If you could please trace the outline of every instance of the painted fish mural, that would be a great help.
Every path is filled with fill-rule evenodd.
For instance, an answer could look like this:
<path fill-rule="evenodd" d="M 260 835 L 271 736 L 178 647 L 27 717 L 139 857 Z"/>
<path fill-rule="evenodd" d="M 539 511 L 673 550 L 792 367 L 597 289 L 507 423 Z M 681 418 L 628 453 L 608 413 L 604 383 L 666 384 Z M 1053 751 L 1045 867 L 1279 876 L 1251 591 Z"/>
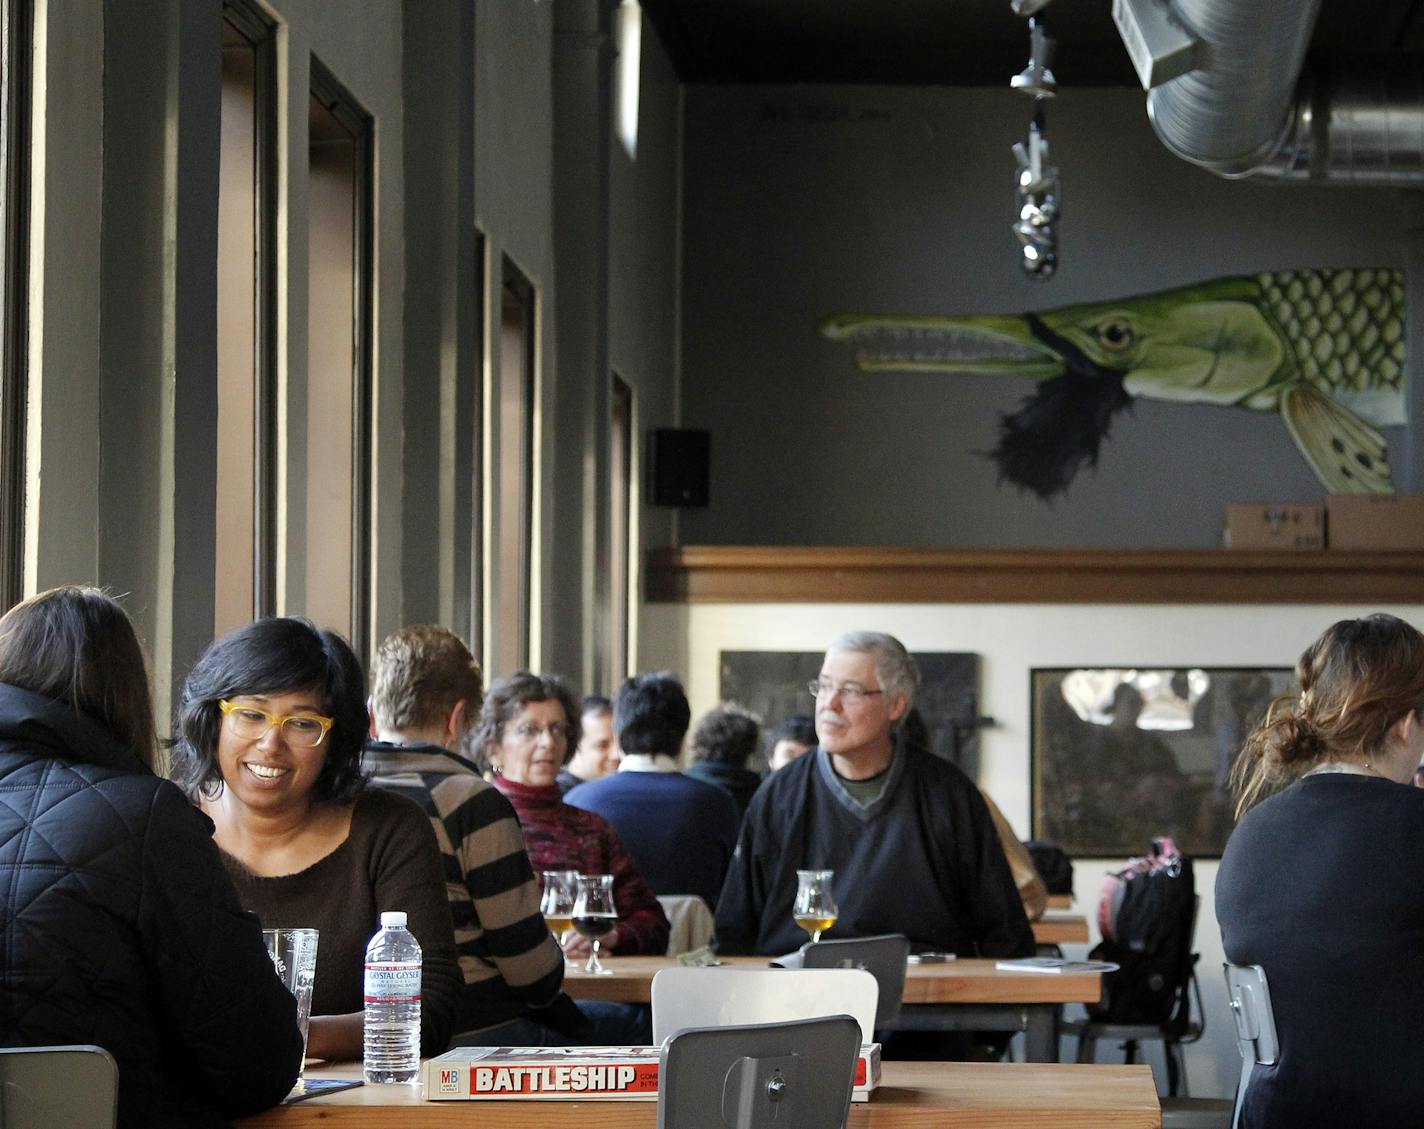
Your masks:
<path fill-rule="evenodd" d="M 1330 493 L 1388 493 L 1394 490 L 1382 427 L 1406 424 L 1403 274 L 1393 269 L 1307 269 L 1219 279 L 1170 291 L 1023 314 L 944 317 L 833 315 L 821 322 L 824 336 L 853 346 L 859 368 L 871 372 L 922 371 L 970 375 L 1011 375 L 1040 381 L 1015 412 L 1001 416 L 998 443 L 990 454 L 1004 479 L 1047 500 L 1065 490 L 1083 464 L 1093 465 L 1114 416 L 1137 397 L 1278 412 L 1305 460 Z"/>

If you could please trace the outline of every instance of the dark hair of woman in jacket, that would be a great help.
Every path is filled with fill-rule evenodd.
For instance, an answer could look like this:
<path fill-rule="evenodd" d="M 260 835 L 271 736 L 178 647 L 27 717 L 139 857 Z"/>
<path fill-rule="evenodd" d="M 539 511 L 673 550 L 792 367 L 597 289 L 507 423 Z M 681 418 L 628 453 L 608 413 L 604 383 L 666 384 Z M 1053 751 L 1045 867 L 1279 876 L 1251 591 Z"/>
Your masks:
<path fill-rule="evenodd" d="M 45 591 L 11 609 L 0 622 L 0 680 L 65 704 L 106 728 L 150 769 L 154 767 L 157 748 L 145 657 L 125 613 L 111 598 L 95 588 L 65 587 Z"/>
<path fill-rule="evenodd" d="M 211 827 L 175 786 L 152 772 L 157 750 L 144 655 L 125 613 L 111 598 L 94 588 L 66 587 L 40 593 L 0 617 L 0 792 L 0 841 L 11 845 L 0 862 L 0 883 L 9 893 L 0 908 L 0 1046 L 93 1044 L 108 1050 L 118 1063 L 118 1126 L 133 1127 L 215 1126 L 274 1105 L 290 1090 L 300 1068 L 302 1047 L 294 1000 L 275 975 L 256 920 L 242 910 L 211 838 Z"/>

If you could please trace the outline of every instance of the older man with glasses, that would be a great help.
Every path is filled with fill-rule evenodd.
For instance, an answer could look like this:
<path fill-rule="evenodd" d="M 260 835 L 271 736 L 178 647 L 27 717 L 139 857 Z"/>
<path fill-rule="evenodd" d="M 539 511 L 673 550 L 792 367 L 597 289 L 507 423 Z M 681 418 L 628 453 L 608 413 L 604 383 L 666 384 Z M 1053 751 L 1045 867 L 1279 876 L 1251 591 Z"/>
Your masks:
<path fill-rule="evenodd" d="M 911 707 L 918 684 L 918 669 L 900 641 L 882 632 L 852 632 L 838 638 L 828 650 L 819 677 L 811 683 L 819 747 L 769 776 L 750 804 L 716 912 L 716 949 L 727 954 L 777 954 L 794 950 L 808 938 L 792 917 L 798 870 L 831 869 L 839 916 L 823 934 L 828 940 L 897 932 L 908 936 L 915 951 L 936 950 L 965 956 L 1016 957 L 1035 953 L 1033 935 L 988 810 L 974 782 L 952 764 L 900 739 L 896 729 Z"/>

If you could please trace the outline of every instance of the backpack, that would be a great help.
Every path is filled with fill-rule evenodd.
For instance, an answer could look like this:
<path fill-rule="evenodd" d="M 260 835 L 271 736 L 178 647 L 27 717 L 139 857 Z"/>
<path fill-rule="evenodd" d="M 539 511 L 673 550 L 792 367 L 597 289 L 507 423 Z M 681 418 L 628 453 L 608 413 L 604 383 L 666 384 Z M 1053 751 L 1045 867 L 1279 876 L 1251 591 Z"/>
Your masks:
<path fill-rule="evenodd" d="M 1090 952 L 1090 958 L 1118 963 L 1119 970 L 1103 976 L 1103 1000 L 1087 1009 L 1091 1018 L 1112 1023 L 1170 1025 L 1187 1020 L 1186 1007 L 1178 1007 L 1179 989 L 1185 986 L 1196 958 L 1191 952 L 1197 905 L 1191 859 L 1182 855 L 1171 838 L 1154 839 L 1150 855 L 1130 860 L 1123 869 L 1105 876 L 1098 908 L 1098 920 L 1103 941 Z M 1184 990 L 1180 1002 L 1187 1000 Z"/>
<path fill-rule="evenodd" d="M 1025 845 L 1040 876 L 1043 880 L 1049 894 L 1073 894 L 1073 867 L 1071 861 L 1061 847 L 1052 842 L 1037 840 L 1029 840 Z"/>

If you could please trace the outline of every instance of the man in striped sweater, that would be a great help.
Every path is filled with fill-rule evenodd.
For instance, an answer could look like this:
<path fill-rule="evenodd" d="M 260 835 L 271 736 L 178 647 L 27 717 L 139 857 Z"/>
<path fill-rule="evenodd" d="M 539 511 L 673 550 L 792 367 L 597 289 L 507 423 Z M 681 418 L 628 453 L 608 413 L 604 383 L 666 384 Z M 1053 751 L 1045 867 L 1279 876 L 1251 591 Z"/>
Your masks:
<path fill-rule="evenodd" d="M 594 1036 L 582 1012 L 561 990 L 564 966 L 562 953 L 539 912 L 539 889 L 516 816 L 509 802 L 482 778 L 474 764 L 454 752 L 478 716 L 484 692 L 479 666 L 461 641 L 442 627 L 412 626 L 396 631 L 383 642 L 375 659 L 371 704 L 377 738 L 369 743 L 362 761 L 375 786 L 407 795 L 427 810 L 440 845 L 464 984 L 453 1044 L 541 1045 L 590 1042 Z"/>

